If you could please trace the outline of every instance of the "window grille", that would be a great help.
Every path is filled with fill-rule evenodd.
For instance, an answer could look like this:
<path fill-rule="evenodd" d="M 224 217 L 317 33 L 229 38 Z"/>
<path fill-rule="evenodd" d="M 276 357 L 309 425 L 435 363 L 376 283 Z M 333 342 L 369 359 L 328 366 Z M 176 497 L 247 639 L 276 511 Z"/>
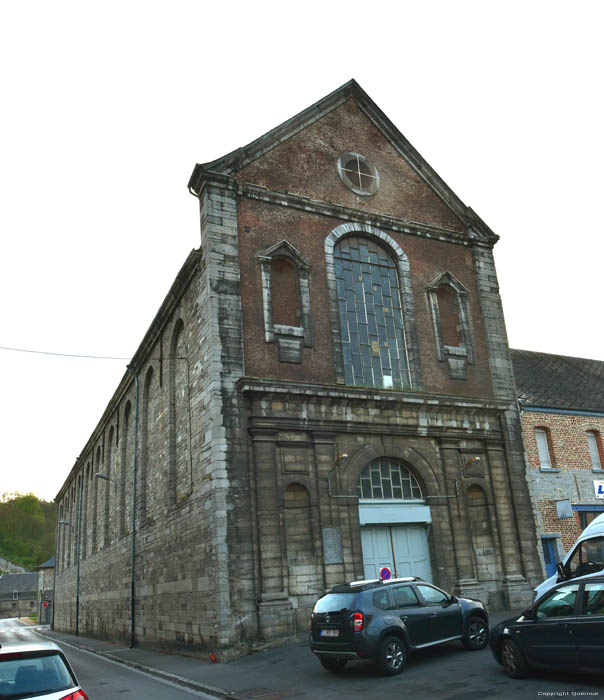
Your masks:
<path fill-rule="evenodd" d="M 365 196 L 374 194 L 377 190 L 379 186 L 379 173 L 373 164 L 365 157 L 357 153 L 346 153 L 338 159 L 338 172 L 342 180 L 347 187 L 357 194 Z"/>
<path fill-rule="evenodd" d="M 360 499 L 387 499 L 422 500 L 421 488 L 413 474 L 401 464 L 384 459 L 375 460 L 365 467 L 360 476 L 357 492 Z"/>

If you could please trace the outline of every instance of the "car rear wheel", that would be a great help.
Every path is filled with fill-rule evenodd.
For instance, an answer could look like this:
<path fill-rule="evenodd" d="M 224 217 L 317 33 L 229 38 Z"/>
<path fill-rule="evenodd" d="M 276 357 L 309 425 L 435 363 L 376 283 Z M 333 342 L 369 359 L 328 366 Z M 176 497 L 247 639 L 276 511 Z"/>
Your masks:
<path fill-rule="evenodd" d="M 512 678 L 521 678 L 526 676 L 528 672 L 528 666 L 521 650 L 517 644 L 512 639 L 504 639 L 501 645 L 501 660 L 505 673 Z"/>
<path fill-rule="evenodd" d="M 347 663 L 347 659 L 339 658 L 329 658 L 319 657 L 320 662 L 324 668 L 334 673 L 338 673 L 344 670 Z"/>
<path fill-rule="evenodd" d="M 481 617 L 470 617 L 467 623 L 465 632 L 462 638 L 462 643 L 465 649 L 470 650 L 478 650 L 482 649 L 487 645 L 488 639 L 488 625 Z"/>
<path fill-rule="evenodd" d="M 384 638 L 381 645 L 379 655 L 377 660 L 380 668 L 385 675 L 396 675 L 402 672 L 407 660 L 407 650 L 403 640 L 393 636 L 389 636 Z"/>

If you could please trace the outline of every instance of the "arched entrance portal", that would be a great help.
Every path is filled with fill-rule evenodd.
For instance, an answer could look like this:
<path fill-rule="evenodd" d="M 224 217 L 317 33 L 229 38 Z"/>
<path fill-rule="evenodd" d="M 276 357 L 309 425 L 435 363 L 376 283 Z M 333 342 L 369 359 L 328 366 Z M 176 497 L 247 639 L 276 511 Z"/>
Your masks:
<path fill-rule="evenodd" d="M 430 507 L 425 504 L 420 485 L 411 471 L 398 462 L 384 458 L 374 460 L 363 469 L 359 478 L 358 489 L 364 572 L 365 578 L 379 578 L 379 569 L 385 566 L 391 569 L 394 577 L 417 576 L 427 581 L 432 581 L 428 536 L 428 526 L 431 521 Z"/>

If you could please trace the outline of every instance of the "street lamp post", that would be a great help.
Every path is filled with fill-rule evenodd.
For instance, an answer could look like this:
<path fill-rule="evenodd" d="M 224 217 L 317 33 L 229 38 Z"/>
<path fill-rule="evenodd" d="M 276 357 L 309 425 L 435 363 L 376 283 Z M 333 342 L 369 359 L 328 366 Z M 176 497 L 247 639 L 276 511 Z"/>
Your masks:
<path fill-rule="evenodd" d="M 55 614 L 55 610 L 57 597 L 56 590 L 56 577 L 59 559 L 57 555 L 59 550 L 58 543 L 60 530 L 59 525 L 65 526 L 69 527 L 71 525 L 69 521 L 65 520 L 57 520 L 57 529 L 55 541 L 55 565 L 53 577 L 53 591 L 52 612 L 51 629 L 54 630 Z M 62 537 L 61 539 L 61 544 L 63 544 Z"/>
<path fill-rule="evenodd" d="M 76 559 L 77 563 L 76 576 L 76 604 L 75 627 L 75 635 L 79 636 L 79 620 L 80 586 L 80 570 L 81 534 L 83 490 L 85 474 L 82 472 L 80 476 L 79 503 L 78 512 L 77 537 L 76 542 Z"/>

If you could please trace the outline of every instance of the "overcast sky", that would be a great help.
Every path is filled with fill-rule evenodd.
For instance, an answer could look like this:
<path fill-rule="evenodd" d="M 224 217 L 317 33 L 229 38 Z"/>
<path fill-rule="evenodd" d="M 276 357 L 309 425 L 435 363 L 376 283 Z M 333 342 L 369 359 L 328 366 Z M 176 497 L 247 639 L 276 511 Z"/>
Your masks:
<path fill-rule="evenodd" d="M 602 2 L 379 2 L 151 2 L 21 1 L 0 4 L 0 202 L 2 319 L 0 347 L 68 354 L 131 358 L 189 251 L 199 246 L 198 204 L 185 187 L 196 162 L 207 162 L 251 141 L 354 77 L 448 184 L 502 238 L 494 249 L 511 347 L 604 360 L 601 325 L 603 109 Z M 20 490 L 53 500 L 88 439 L 126 368 L 127 361 L 73 358 L 0 350 L 2 457 L 0 493 Z"/>

